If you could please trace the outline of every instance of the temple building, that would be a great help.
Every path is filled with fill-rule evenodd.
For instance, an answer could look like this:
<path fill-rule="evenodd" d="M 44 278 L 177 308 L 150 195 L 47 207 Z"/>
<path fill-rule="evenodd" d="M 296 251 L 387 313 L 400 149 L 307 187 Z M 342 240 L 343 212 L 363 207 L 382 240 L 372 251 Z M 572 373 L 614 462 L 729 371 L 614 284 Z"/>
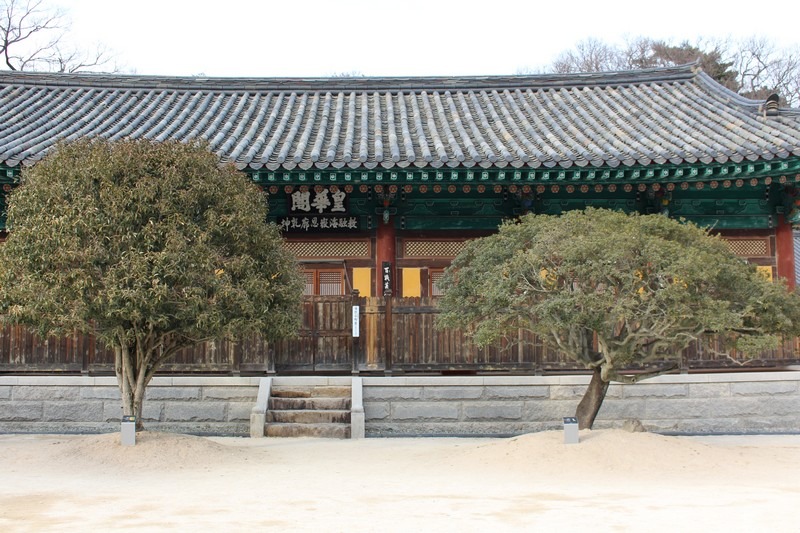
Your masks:
<path fill-rule="evenodd" d="M 437 296 L 437 280 L 467 239 L 492 233 L 501 222 L 528 212 L 554 214 L 589 206 L 668 215 L 712 228 L 726 239 L 734 253 L 759 266 L 766 275 L 783 277 L 794 287 L 795 269 L 792 223 L 800 220 L 800 110 L 780 107 L 776 96 L 757 102 L 728 91 L 694 65 L 614 73 L 489 77 L 405 78 L 220 78 L 0 72 L 0 177 L 4 196 L 18 185 L 22 168 L 37 163 L 58 141 L 89 137 L 203 141 L 225 161 L 235 165 L 268 193 L 269 217 L 281 227 L 287 244 L 305 267 L 308 295 L 346 295 L 357 289 L 362 296 Z"/>

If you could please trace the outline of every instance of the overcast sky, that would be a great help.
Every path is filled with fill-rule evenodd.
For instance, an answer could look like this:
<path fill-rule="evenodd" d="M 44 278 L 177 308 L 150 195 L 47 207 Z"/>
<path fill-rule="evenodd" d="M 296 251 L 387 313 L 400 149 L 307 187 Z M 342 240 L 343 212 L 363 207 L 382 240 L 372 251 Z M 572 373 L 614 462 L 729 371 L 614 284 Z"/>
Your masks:
<path fill-rule="evenodd" d="M 54 5 L 62 6 L 72 21 L 71 36 L 83 45 L 102 43 L 113 51 L 122 70 L 140 74 L 230 76 L 322 76 L 355 71 L 371 76 L 514 74 L 524 68 L 533 69 L 547 65 L 560 52 L 591 36 L 616 43 L 635 36 L 694 41 L 699 37 L 745 37 L 762 34 L 783 47 L 800 43 L 799 4 L 785 0 L 762 2 L 687 0 L 638 1 L 530 0 L 261 0 L 146 0 L 126 1 L 102 0 L 53 0 Z"/>

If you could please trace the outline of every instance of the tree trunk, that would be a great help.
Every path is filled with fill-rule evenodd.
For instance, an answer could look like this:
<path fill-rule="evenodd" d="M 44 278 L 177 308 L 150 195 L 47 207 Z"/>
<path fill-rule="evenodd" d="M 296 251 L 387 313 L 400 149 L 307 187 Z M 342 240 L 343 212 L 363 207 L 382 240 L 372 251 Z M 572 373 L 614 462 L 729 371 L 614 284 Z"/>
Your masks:
<path fill-rule="evenodd" d="M 142 410 L 144 399 L 145 387 L 137 387 L 134 396 L 133 405 L 134 411 L 136 414 L 136 431 L 143 431 L 144 429 Z"/>
<path fill-rule="evenodd" d="M 590 383 L 585 393 L 576 410 L 575 416 L 578 419 L 579 429 L 591 429 L 605 397 L 609 383 L 602 380 L 601 373 L 601 369 L 599 366 L 594 369 Z"/>
<path fill-rule="evenodd" d="M 142 410 L 147 382 L 144 365 L 140 366 L 136 365 L 135 349 L 127 346 L 115 347 L 115 370 L 121 395 L 123 416 L 134 416 L 136 423 L 136 431 L 144 430 Z"/>

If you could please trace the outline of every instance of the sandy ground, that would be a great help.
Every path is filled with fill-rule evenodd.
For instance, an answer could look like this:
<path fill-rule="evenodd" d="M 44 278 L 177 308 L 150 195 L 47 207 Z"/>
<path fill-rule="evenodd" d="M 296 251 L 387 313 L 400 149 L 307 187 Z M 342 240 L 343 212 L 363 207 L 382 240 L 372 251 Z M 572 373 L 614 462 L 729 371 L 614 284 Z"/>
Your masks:
<path fill-rule="evenodd" d="M 582 431 L 580 444 L 564 445 L 562 432 L 545 432 L 507 439 L 376 439 L 358 440 L 209 438 L 141 432 L 135 447 L 121 447 L 118 434 L 75 436 L 51 435 L 0 435 L 0 531 L 402 531 L 704 531 L 800 531 L 800 436 L 769 436 L 688 438 L 610 431 Z"/>

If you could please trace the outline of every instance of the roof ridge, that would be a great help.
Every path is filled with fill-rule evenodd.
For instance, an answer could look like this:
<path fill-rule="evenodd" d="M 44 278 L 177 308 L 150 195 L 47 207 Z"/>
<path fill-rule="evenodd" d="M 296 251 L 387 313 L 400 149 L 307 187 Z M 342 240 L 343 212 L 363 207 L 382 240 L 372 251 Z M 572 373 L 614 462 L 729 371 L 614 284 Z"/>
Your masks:
<path fill-rule="evenodd" d="M 338 91 L 336 92 L 374 90 L 419 92 L 427 90 L 445 91 L 449 90 L 494 89 L 522 88 L 535 89 L 619 85 L 686 80 L 697 76 L 693 64 L 674 67 L 665 67 L 637 70 L 590 73 L 474 76 L 416 77 L 356 77 L 350 78 L 328 77 L 282 77 L 268 78 L 246 77 L 193 77 L 95 73 L 56 73 L 0 71 L 0 84 L 18 84 L 36 86 L 80 87 L 132 89 L 235 91 L 315 92 Z"/>

